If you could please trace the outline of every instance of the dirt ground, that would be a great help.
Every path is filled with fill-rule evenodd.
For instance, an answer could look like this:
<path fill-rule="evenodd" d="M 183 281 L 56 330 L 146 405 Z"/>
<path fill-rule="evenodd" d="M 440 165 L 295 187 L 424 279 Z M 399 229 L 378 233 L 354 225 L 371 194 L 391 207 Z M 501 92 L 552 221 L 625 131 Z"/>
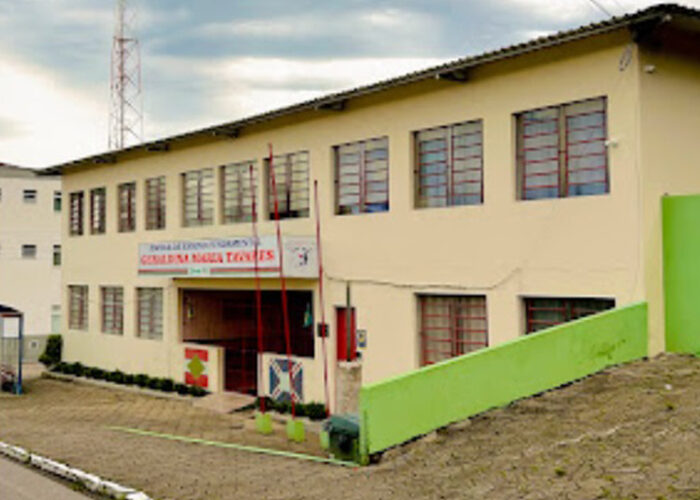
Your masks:
<path fill-rule="evenodd" d="M 106 429 L 110 424 L 202 438 L 318 454 L 317 444 L 291 445 L 284 440 L 281 427 L 273 437 L 259 436 L 249 430 L 243 415 L 217 415 L 184 403 L 78 384 L 42 379 L 29 381 L 27 395 L 21 398 L 0 394 L 0 440 L 23 446 L 35 452 L 143 490 L 158 499 L 403 499 L 521 498 L 592 499 L 700 499 L 700 358 L 668 355 L 607 370 L 575 384 L 486 413 L 385 453 L 379 464 L 364 468 L 346 468 L 126 434 Z"/>

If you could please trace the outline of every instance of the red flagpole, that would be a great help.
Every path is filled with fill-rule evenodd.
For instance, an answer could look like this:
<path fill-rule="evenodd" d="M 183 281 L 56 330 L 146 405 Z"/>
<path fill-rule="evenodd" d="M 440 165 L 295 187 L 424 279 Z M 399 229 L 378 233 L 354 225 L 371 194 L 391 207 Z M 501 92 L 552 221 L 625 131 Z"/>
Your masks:
<path fill-rule="evenodd" d="M 257 225 L 256 189 L 254 179 L 254 169 L 252 163 L 249 167 L 250 187 L 250 193 L 252 201 L 251 211 L 254 247 L 254 269 L 256 293 L 257 334 L 257 371 L 256 369 L 258 399 L 260 411 L 264 414 L 266 410 L 264 392 L 264 388 L 261 387 L 262 383 L 262 358 L 264 350 L 263 335 L 261 304 L 261 289 L 259 273 L 259 241 Z"/>
<path fill-rule="evenodd" d="M 274 213 L 276 226 L 277 244 L 279 263 L 279 274 L 281 283 L 282 303 L 283 310 L 284 332 L 286 345 L 290 391 L 291 408 L 292 418 L 294 418 L 296 413 L 296 405 L 293 387 L 293 380 L 292 371 L 290 329 L 286 288 L 286 281 L 283 268 L 283 251 L 279 212 L 278 196 L 274 169 L 272 144 L 268 144 L 269 150 L 269 164 L 271 185 L 274 201 Z"/>
<path fill-rule="evenodd" d="M 322 252 L 320 230 L 320 214 L 318 196 L 318 182 L 314 179 L 314 196 L 316 215 L 316 228 L 317 252 L 319 275 L 319 300 L 321 311 L 322 344 L 323 360 L 324 385 L 326 409 L 326 415 L 330 417 L 330 406 L 329 391 L 328 374 L 327 351 L 326 338 L 328 333 L 327 328 L 325 314 L 325 308 L 323 290 L 323 275 Z"/>

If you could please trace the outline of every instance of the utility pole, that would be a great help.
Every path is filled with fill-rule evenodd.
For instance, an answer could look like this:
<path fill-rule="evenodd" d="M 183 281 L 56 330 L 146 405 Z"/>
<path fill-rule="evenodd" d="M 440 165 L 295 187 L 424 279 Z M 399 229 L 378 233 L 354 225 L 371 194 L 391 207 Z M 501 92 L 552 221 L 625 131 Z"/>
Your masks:
<path fill-rule="evenodd" d="M 130 9 L 128 0 L 116 0 L 115 27 L 113 38 L 111 57 L 110 86 L 110 106 L 108 147 L 112 150 L 121 149 L 130 145 L 141 143 L 143 139 L 143 123 L 141 77 L 140 50 L 139 42 L 135 35 L 135 29 L 136 13 Z"/>

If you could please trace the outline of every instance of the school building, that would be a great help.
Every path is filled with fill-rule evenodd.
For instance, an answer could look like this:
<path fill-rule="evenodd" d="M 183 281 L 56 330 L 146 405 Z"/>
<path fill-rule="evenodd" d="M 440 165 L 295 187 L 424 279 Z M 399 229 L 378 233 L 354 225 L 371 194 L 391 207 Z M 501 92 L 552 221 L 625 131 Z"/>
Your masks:
<path fill-rule="evenodd" d="M 596 312 L 644 300 L 649 302 L 649 347 L 651 354 L 665 350 L 661 226 L 662 195 L 700 192 L 700 10 L 663 4 L 624 16 L 243 119 L 53 166 L 45 173 L 61 173 L 68 212 L 63 225 L 64 352 L 66 360 L 133 373 L 143 372 L 203 385 L 213 391 L 263 392 L 278 397 L 293 390 L 302 401 L 324 400 L 323 316 L 328 327 L 328 375 L 333 411 L 351 407 L 356 387 Z M 252 205 L 257 204 L 264 343 L 262 365 L 258 368 Z M 286 365 L 279 273 L 280 257 L 287 279 L 293 366 Z M 284 241 L 279 249 L 275 235 L 273 173 Z M 319 240 L 316 236 L 315 181 L 318 185 Z M 293 370 L 292 388 L 286 380 L 288 369 Z M 325 271 L 319 276 L 319 250 Z"/>

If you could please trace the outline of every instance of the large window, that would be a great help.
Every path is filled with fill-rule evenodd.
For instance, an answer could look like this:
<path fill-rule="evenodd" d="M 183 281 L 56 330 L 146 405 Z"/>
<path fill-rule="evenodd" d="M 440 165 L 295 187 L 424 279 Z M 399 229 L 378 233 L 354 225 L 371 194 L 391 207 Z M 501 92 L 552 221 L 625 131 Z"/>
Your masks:
<path fill-rule="evenodd" d="M 231 164 L 221 167 L 221 181 L 222 191 L 221 196 L 223 209 L 222 213 L 223 223 L 229 223 L 252 221 L 252 206 L 257 188 L 257 171 L 254 167 L 254 162 L 248 161 L 239 163 Z"/>
<path fill-rule="evenodd" d="M 106 190 L 104 187 L 92 189 L 90 192 L 90 228 L 91 234 L 103 234 L 105 231 L 105 226 Z"/>
<path fill-rule="evenodd" d="M 354 214 L 389 211 L 389 179 L 388 140 L 386 137 L 340 145 L 335 148 L 336 214 Z"/>
<path fill-rule="evenodd" d="M 123 331 L 123 287 L 106 286 L 101 288 L 102 333 L 106 333 L 122 335 Z"/>
<path fill-rule="evenodd" d="M 526 333 L 531 333 L 563 323 L 584 317 L 605 310 L 615 307 L 615 299 L 603 298 L 525 298 L 526 320 Z"/>
<path fill-rule="evenodd" d="M 297 152 L 273 156 L 272 161 L 274 170 L 279 218 L 300 218 L 309 216 L 309 152 Z M 270 158 L 264 160 L 265 170 L 267 175 L 268 213 L 270 220 L 275 218 L 275 191 L 272 184 L 273 177 L 270 168 Z"/>
<path fill-rule="evenodd" d="M 488 345 L 488 335 L 486 301 L 486 296 L 443 296 L 423 295 L 418 297 L 420 324 L 420 333 L 422 352 L 422 364 L 427 365 L 444 360 L 480 349 Z"/>
<path fill-rule="evenodd" d="M 84 285 L 69 285 L 68 289 L 69 293 L 69 308 L 68 312 L 69 316 L 69 328 L 77 330 L 87 330 L 88 326 L 88 286 Z"/>
<path fill-rule="evenodd" d="M 69 232 L 71 236 L 83 235 L 84 205 L 84 192 L 74 192 L 70 194 L 70 209 Z"/>
<path fill-rule="evenodd" d="M 136 182 L 122 183 L 118 187 L 118 232 L 131 232 L 135 231 L 136 225 Z"/>
<path fill-rule="evenodd" d="M 420 131 L 415 133 L 416 155 L 416 206 L 420 208 L 479 204 L 483 203 L 483 167 L 482 124 L 480 120 Z"/>
<path fill-rule="evenodd" d="M 162 339 L 163 329 L 163 316 L 162 312 L 163 306 L 163 293 L 161 288 L 137 288 L 137 304 L 138 308 L 137 317 L 137 336 L 143 338 L 158 340 Z"/>
<path fill-rule="evenodd" d="M 583 101 L 533 110 L 516 115 L 517 128 L 518 170 L 519 198 L 524 200 L 601 194 L 609 192 L 609 185 L 606 142 L 607 136 L 606 113 L 606 98 L 598 98 Z"/>
<path fill-rule="evenodd" d="M 151 230 L 164 229 L 166 224 L 165 218 L 166 216 L 166 180 L 164 175 L 159 177 L 150 178 L 145 181 L 146 201 L 146 229 Z"/>
<path fill-rule="evenodd" d="M 210 168 L 187 172 L 182 174 L 183 190 L 183 225 L 186 227 L 208 225 L 213 223 L 213 213 L 214 209 L 213 190 L 214 170 Z"/>

